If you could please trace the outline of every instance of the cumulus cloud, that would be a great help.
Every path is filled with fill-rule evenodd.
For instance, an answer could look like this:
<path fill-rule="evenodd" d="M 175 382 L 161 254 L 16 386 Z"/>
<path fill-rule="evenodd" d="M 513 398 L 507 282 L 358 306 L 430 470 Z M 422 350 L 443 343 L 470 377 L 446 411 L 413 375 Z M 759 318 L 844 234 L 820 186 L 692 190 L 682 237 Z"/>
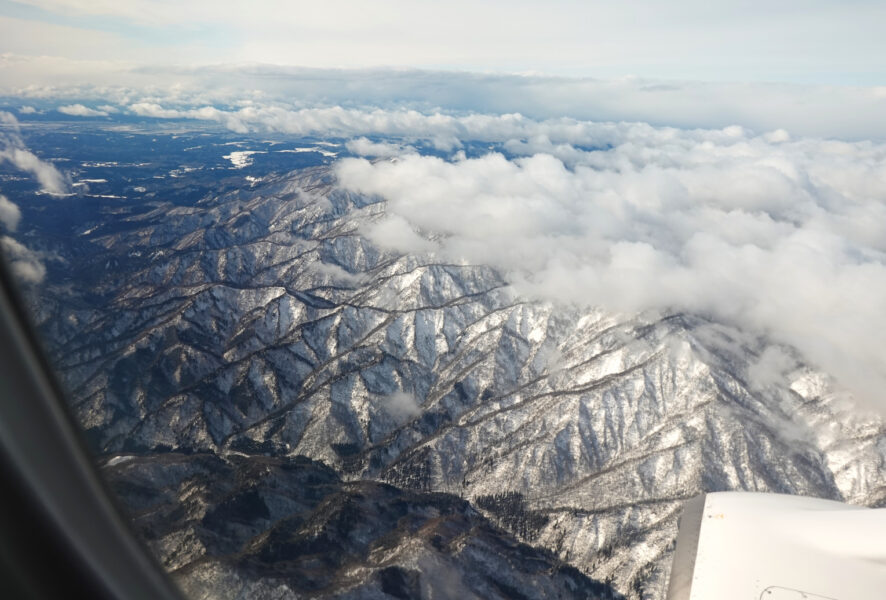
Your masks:
<path fill-rule="evenodd" d="M 129 106 L 130 111 L 136 115 L 155 118 L 170 119 L 193 118 L 198 118 L 196 112 L 191 112 L 172 109 L 164 109 L 160 104 L 149 102 L 138 102 Z"/>
<path fill-rule="evenodd" d="M 399 144 L 395 144 L 387 142 L 374 142 L 365 137 L 361 137 L 347 141 L 345 145 L 346 149 L 353 154 L 361 156 L 387 158 L 399 156 L 405 152 L 414 151 L 411 147 L 405 147 Z"/>
<path fill-rule="evenodd" d="M 398 391 L 393 394 L 380 397 L 379 402 L 383 410 L 393 419 L 399 423 L 407 421 L 421 414 L 421 409 L 415 397 L 407 392 L 402 391 Z"/>
<path fill-rule="evenodd" d="M 98 110 L 87 107 L 82 104 L 75 104 L 71 105 L 64 105 L 57 108 L 58 111 L 64 114 L 72 116 L 89 117 L 97 117 L 108 116 L 109 112 L 105 110 Z"/>
<path fill-rule="evenodd" d="M 886 362 L 881 349 L 886 327 L 886 145 L 794 138 L 778 131 L 757 135 L 740 127 L 688 131 L 637 124 L 599 124 L 563 121 L 536 123 L 512 116 L 511 129 L 536 133 L 512 141 L 523 145 L 527 155 L 511 159 L 495 152 L 473 159 L 406 155 L 394 162 L 352 158 L 339 161 L 336 172 L 343 188 L 385 198 L 388 216 L 366 233 L 403 252 L 429 251 L 447 260 L 493 265 L 505 273 L 516 292 L 526 297 L 629 311 L 657 310 L 694 312 L 765 335 L 775 342 L 796 348 L 805 360 L 829 372 L 860 397 L 886 405 Z M 770 375 L 789 366 L 784 356 L 764 355 L 754 377 L 764 386 Z M 533 152 L 542 146 L 562 156 Z"/>
<path fill-rule="evenodd" d="M 32 174 L 38 181 L 44 191 L 56 194 L 66 193 L 68 189 L 68 179 L 53 165 L 40 159 L 26 147 L 18 131 L 18 121 L 11 113 L 0 111 L 0 122 L 10 131 L 0 131 L 0 162 L 7 161 L 19 168 Z"/>
<path fill-rule="evenodd" d="M 310 269 L 319 274 L 329 281 L 331 285 L 340 286 L 353 286 L 358 285 L 364 280 L 361 276 L 349 272 L 338 265 L 332 263 L 318 262 L 311 263 Z"/>
<path fill-rule="evenodd" d="M 128 106 L 131 112 L 139 116 L 167 119 L 192 119 L 219 122 L 229 129 L 238 133 L 246 133 L 250 130 L 241 118 L 240 112 L 224 111 L 211 106 L 183 110 L 175 109 L 168 109 L 156 103 L 148 102 L 139 102 Z M 266 130 L 274 130 L 269 125 Z"/>
<path fill-rule="evenodd" d="M 10 201 L 5 195 L 0 194 L 0 222 L 10 231 L 14 232 L 17 228 L 21 218 L 21 212 L 18 206 Z"/>
<path fill-rule="evenodd" d="M 32 106 L 28 105 L 24 105 L 19 108 L 18 111 L 21 114 L 34 114 L 38 112 L 36 108 Z"/>
<path fill-rule="evenodd" d="M 23 284 L 36 284 L 41 282 L 45 276 L 46 270 L 39 254 L 29 249 L 9 236 L 2 236 L 0 240 L 0 247 L 2 247 L 3 255 L 13 273 Z"/>
<path fill-rule="evenodd" d="M 0 148 L 0 160 L 7 160 L 17 167 L 34 175 L 44 191 L 54 194 L 63 194 L 67 192 L 68 184 L 66 177 L 51 164 L 44 161 L 28 150 L 14 145 L 9 145 Z"/>
<path fill-rule="evenodd" d="M 4 127 L 0 132 L 0 162 L 6 160 L 17 167 L 33 174 L 46 192 L 63 194 L 68 188 L 67 178 L 52 165 L 42 160 L 27 149 L 19 133 L 17 118 L 8 112 L 0 111 L 0 123 Z M 24 284 L 35 284 L 41 282 L 45 276 L 46 269 L 42 261 L 42 255 L 29 249 L 11 237 L 3 235 L 0 239 L 0 247 L 3 255 L 13 273 Z M 18 206 L 0 194 L 0 222 L 11 232 L 15 232 L 21 219 L 21 212 Z"/>
<path fill-rule="evenodd" d="M 433 250 L 438 246 L 419 234 L 410 222 L 396 214 L 389 214 L 382 221 L 373 222 L 361 227 L 361 233 L 381 249 L 393 250 L 410 254 L 415 253 L 425 253 Z"/>

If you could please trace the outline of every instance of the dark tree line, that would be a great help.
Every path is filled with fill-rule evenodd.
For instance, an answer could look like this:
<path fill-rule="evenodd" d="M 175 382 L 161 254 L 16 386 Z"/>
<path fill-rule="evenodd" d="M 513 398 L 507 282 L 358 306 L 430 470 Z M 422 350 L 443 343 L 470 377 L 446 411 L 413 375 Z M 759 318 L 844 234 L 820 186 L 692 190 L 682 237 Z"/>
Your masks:
<path fill-rule="evenodd" d="M 477 496 L 476 503 L 479 507 L 491 513 L 500 525 L 529 541 L 535 541 L 541 529 L 549 520 L 548 516 L 528 508 L 523 494 L 515 491 L 508 491 L 496 494 Z"/>

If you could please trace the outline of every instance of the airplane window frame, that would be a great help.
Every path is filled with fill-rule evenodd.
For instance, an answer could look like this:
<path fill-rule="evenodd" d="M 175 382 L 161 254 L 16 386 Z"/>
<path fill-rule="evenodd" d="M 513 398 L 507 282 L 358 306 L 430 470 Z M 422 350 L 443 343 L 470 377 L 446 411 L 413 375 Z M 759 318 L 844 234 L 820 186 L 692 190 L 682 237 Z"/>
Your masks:
<path fill-rule="evenodd" d="M 98 472 L 68 408 L 62 392 L 45 357 L 4 257 L 0 254 L 0 375 L 0 479 L 4 484 L 4 509 L 0 518 L 0 566 L 4 591 L 17 598 L 56 598 L 74 595 L 99 599 L 182 600 L 179 591 L 130 530 Z"/>

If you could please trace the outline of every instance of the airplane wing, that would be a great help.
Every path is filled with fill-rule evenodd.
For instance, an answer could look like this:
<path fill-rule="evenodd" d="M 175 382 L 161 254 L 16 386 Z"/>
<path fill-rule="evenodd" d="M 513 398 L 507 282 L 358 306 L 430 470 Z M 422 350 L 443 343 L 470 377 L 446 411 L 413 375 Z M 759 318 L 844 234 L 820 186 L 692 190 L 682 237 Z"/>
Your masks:
<path fill-rule="evenodd" d="M 886 509 L 872 509 L 828 500 L 777 494 L 738 492 L 719 492 L 701 495 L 688 502 L 682 515 L 669 585 L 667 600 L 886 600 Z"/>

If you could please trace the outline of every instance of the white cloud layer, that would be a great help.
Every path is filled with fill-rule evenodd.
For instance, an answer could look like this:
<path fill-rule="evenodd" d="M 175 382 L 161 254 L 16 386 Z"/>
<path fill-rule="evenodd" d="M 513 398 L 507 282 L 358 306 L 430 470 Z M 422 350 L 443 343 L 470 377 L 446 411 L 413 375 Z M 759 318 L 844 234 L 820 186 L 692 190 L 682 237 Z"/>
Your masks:
<path fill-rule="evenodd" d="M 65 103 L 134 105 L 136 114 L 161 118 L 192 118 L 217 121 L 235 129 L 249 123 L 258 128 L 266 120 L 279 130 L 279 113 L 295 113 L 301 108 L 344 106 L 359 109 L 378 107 L 390 111 L 411 108 L 425 114 L 506 114 L 519 113 L 536 121 L 564 118 L 599 121 L 635 121 L 686 128 L 719 128 L 735 124 L 757 131 L 784 129 L 796 136 L 834 137 L 844 139 L 886 139 L 886 87 L 661 81 L 630 77 L 605 80 L 523 75 L 496 75 L 408 70 L 349 70 L 286 68 L 265 66 L 141 67 L 119 62 L 84 61 L 0 54 L 0 93 L 29 100 L 66 98 Z M 354 136 L 371 134 L 369 128 Z"/>
<path fill-rule="evenodd" d="M 793 140 L 781 130 L 757 136 L 739 127 L 688 131 L 637 124 L 600 124 L 559 121 L 533 123 L 517 117 L 493 119 L 477 118 L 464 129 L 484 139 L 519 132 L 504 146 L 525 156 L 511 160 L 495 152 L 479 158 L 446 160 L 412 154 L 393 162 L 344 159 L 336 167 L 341 186 L 353 190 L 386 198 L 388 218 L 365 229 L 366 236 L 402 252 L 431 251 L 443 259 L 493 265 L 506 273 L 516 292 L 527 297 L 605 307 L 618 311 L 675 310 L 704 314 L 797 348 L 805 359 L 830 373 L 858 396 L 886 408 L 886 356 L 883 352 L 886 324 L 886 145 L 803 139 Z M 768 356 L 757 369 L 765 376 L 787 367 L 784 356 Z M 434 119 L 426 126 L 438 136 L 465 123 Z"/>
<path fill-rule="evenodd" d="M 527 154 L 542 152 L 551 153 L 571 163 L 570 154 L 579 157 L 585 155 L 579 147 L 603 147 L 618 143 L 625 134 L 640 139 L 649 131 L 658 130 L 656 135 L 675 136 L 681 134 L 681 130 L 673 128 L 657 128 L 645 123 L 630 124 L 581 120 L 565 117 L 537 120 L 518 113 L 502 114 L 453 114 L 437 111 L 428 113 L 410 109 L 355 108 L 333 107 L 292 109 L 275 105 L 250 104 L 238 109 L 224 110 L 211 106 L 181 109 L 164 107 L 155 103 L 142 102 L 129 105 L 129 111 L 139 116 L 163 119 L 191 119 L 216 122 L 235 132 L 277 132 L 303 136 L 357 137 L 348 142 L 348 149 L 357 154 L 382 157 L 398 155 L 411 149 L 408 145 L 387 142 L 373 143 L 364 136 L 370 135 L 394 137 L 406 142 L 427 140 L 440 150 L 451 151 L 462 147 L 464 141 L 505 143 L 509 152 Z M 792 135 L 781 127 L 764 133 L 762 140 L 773 144 L 789 141 Z M 719 135 L 726 138 L 753 133 L 738 125 L 728 125 Z"/>

